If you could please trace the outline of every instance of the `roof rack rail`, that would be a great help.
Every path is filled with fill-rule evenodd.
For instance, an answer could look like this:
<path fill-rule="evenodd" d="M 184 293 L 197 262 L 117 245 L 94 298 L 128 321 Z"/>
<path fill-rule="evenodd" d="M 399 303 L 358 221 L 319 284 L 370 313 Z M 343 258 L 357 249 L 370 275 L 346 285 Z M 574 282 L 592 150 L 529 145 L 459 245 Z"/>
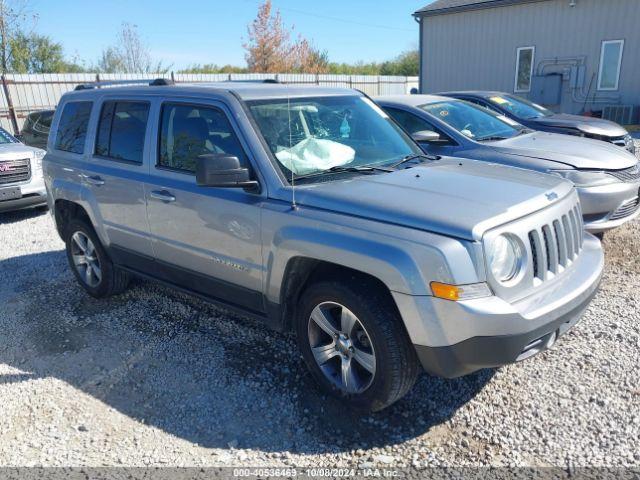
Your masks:
<path fill-rule="evenodd" d="M 268 78 L 266 79 L 248 79 L 244 80 L 238 79 L 225 80 L 224 82 L 239 83 L 253 83 L 274 84 L 278 84 L 282 83 L 277 79 L 273 78 Z"/>
<path fill-rule="evenodd" d="M 157 78 L 152 80 L 147 79 L 145 80 L 122 80 L 106 81 L 86 83 L 77 85 L 74 90 L 79 91 L 113 86 L 140 85 L 138 84 L 153 86 L 166 86 L 175 84 L 174 80 L 162 78 Z"/>

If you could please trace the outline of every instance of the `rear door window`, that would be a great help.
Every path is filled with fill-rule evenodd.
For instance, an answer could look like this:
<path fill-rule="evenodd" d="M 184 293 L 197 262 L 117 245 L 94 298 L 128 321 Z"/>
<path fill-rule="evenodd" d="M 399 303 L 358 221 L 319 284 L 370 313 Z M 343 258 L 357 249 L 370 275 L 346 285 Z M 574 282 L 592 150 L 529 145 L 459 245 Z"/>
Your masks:
<path fill-rule="evenodd" d="M 55 149 L 78 154 L 82 154 L 84 150 L 89 119 L 93 103 L 88 101 L 79 101 L 77 102 L 69 102 L 65 104 L 59 122 L 56 139 Z"/>
<path fill-rule="evenodd" d="M 143 160 L 144 144 L 150 105 L 146 102 L 122 101 L 105 101 L 102 107 L 98 128 L 95 151 L 96 156 L 142 164 Z"/>

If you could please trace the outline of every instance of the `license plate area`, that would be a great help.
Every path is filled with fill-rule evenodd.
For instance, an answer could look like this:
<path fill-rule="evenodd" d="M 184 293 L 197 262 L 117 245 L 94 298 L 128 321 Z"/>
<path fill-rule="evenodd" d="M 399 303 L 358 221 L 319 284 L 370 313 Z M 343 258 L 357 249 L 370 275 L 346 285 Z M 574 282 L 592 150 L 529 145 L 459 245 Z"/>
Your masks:
<path fill-rule="evenodd" d="M 4 201 L 18 199 L 22 197 L 20 187 L 6 187 L 4 188 L 0 188 L 0 201 Z"/>

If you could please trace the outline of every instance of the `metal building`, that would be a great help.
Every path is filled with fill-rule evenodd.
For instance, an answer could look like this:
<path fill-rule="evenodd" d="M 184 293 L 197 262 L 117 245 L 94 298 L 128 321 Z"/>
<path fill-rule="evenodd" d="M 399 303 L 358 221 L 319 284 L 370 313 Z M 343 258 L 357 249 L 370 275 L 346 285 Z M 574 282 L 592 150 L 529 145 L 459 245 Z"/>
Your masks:
<path fill-rule="evenodd" d="M 604 110 L 604 115 L 623 123 L 637 122 L 640 115 L 640 0 L 436 0 L 413 14 L 420 25 L 421 92 L 472 89 L 496 90 L 520 94 L 560 112 L 573 113 Z"/>

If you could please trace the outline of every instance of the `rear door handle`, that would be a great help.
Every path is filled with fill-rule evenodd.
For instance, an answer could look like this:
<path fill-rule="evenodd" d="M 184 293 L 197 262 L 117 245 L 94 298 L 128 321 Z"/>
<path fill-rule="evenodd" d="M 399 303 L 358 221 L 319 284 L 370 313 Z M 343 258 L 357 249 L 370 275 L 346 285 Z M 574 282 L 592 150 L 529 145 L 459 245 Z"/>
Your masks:
<path fill-rule="evenodd" d="M 90 175 L 82 174 L 81 177 L 90 184 L 96 186 L 101 186 L 105 184 L 105 182 L 101 177 L 97 175 L 91 176 Z"/>
<path fill-rule="evenodd" d="M 176 197 L 166 190 L 155 190 L 150 193 L 151 198 L 167 203 L 174 202 L 176 201 Z"/>

